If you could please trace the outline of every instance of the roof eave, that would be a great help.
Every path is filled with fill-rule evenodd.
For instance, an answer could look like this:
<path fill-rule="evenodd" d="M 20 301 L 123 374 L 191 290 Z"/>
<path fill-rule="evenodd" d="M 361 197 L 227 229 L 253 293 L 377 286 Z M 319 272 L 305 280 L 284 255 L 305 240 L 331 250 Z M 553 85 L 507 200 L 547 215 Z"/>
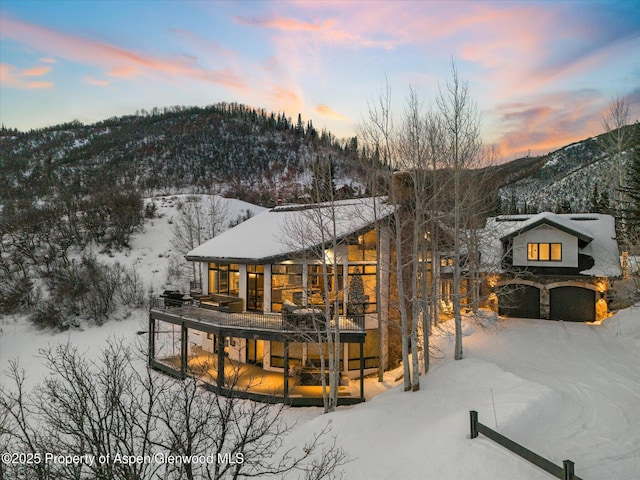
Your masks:
<path fill-rule="evenodd" d="M 590 236 L 574 230 L 563 225 L 557 223 L 553 221 L 546 218 L 543 218 L 538 221 L 524 227 L 522 227 L 508 234 L 501 237 L 501 241 L 509 240 L 525 232 L 533 229 L 543 224 L 547 224 L 557 229 L 574 236 L 583 241 L 589 243 L 595 239 Z"/>
<path fill-rule="evenodd" d="M 264 264 L 275 263 L 298 257 L 304 257 L 309 252 L 319 248 L 322 244 L 318 244 L 304 249 L 294 251 L 284 252 L 279 254 L 256 258 L 240 257 L 219 257 L 213 256 L 185 255 L 186 261 L 203 262 L 237 263 L 239 264 Z M 379 224 L 382 220 L 376 222 L 372 222 L 352 232 L 346 234 L 337 239 L 337 243 L 341 244 L 349 236 L 362 234 L 369 230 L 372 226 Z M 325 250 L 332 246 L 332 239 L 325 242 L 323 249 Z"/>
<path fill-rule="evenodd" d="M 273 263 L 290 257 L 288 255 L 284 256 L 282 255 L 260 258 L 232 257 L 199 256 L 190 256 L 188 255 L 184 257 L 187 261 L 198 262 L 232 263 L 245 264 L 262 264 Z"/>

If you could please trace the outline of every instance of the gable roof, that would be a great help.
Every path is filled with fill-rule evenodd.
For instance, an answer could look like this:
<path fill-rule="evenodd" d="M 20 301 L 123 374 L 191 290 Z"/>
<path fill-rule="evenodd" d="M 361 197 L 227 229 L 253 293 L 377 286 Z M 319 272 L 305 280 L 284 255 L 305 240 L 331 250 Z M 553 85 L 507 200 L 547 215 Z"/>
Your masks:
<path fill-rule="evenodd" d="M 622 275 L 615 229 L 615 219 L 610 215 L 585 213 L 575 214 L 555 214 L 548 212 L 535 215 L 506 215 L 489 218 L 482 232 L 482 262 L 487 271 L 501 272 L 502 242 L 543 224 L 547 224 L 573 235 L 586 242 L 578 251 L 593 258 L 595 264 L 591 268 L 581 271 L 580 274 L 590 276 L 617 277 Z"/>
<path fill-rule="evenodd" d="M 393 212 L 393 208 L 383 197 L 365 198 L 338 201 L 327 203 L 279 206 L 263 212 L 228 230 L 197 247 L 186 255 L 186 259 L 192 261 L 222 261 L 236 263 L 266 263 L 286 259 L 323 244 L 321 225 L 325 232 L 324 239 L 330 238 L 332 211 L 335 218 L 337 239 L 342 239 L 349 235 L 361 232 L 373 226 L 376 220 L 374 213 L 374 199 L 379 221 Z"/>
<path fill-rule="evenodd" d="M 501 240 L 507 240 L 544 224 L 549 225 L 576 237 L 587 243 L 593 241 L 593 236 L 579 224 L 576 220 L 566 216 L 549 212 L 544 212 L 534 215 L 523 221 L 520 221 L 518 227 L 502 237 Z M 520 216 L 502 216 L 497 217 L 498 221 L 516 221 Z"/>

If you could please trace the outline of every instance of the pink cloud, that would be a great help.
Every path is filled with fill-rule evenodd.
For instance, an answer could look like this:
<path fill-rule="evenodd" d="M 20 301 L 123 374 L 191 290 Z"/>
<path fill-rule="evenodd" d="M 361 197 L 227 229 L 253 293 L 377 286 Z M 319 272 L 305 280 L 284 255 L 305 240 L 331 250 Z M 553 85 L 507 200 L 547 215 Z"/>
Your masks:
<path fill-rule="evenodd" d="M 360 28 L 355 27 L 348 21 L 345 23 L 342 19 L 330 18 L 320 22 L 306 22 L 300 21 L 294 18 L 275 17 L 255 18 L 235 17 L 236 22 L 245 25 L 254 27 L 271 29 L 290 35 L 298 33 L 302 35 L 311 35 L 311 39 L 320 41 L 321 43 L 350 45 L 354 47 L 361 46 L 373 47 L 378 46 L 387 49 L 393 48 L 396 44 L 395 42 L 386 40 L 378 40 L 371 38 Z M 338 24 L 344 24 L 340 28 Z M 359 29 L 361 33 L 357 33 Z"/>
<path fill-rule="evenodd" d="M 43 57 L 45 58 L 40 58 L 40 62 L 44 63 L 48 63 L 53 64 L 58 62 L 53 58 L 47 57 Z"/>
<path fill-rule="evenodd" d="M 19 72 L 15 66 L 8 64 L 0 64 L 0 82 L 4 87 L 26 89 L 36 89 L 51 88 L 55 85 L 51 82 L 37 81 L 26 80 L 24 72 Z"/>
<path fill-rule="evenodd" d="M 506 130 L 499 140 L 500 154 L 509 159 L 513 156 L 523 156 L 530 152 L 534 155 L 544 154 L 571 143 L 588 137 L 601 130 L 599 126 L 603 100 L 597 92 L 588 89 L 574 92 L 557 92 L 545 95 L 537 95 L 526 102 L 506 103 L 498 106 L 499 119 Z"/>
<path fill-rule="evenodd" d="M 42 89 L 51 88 L 55 85 L 51 82 L 38 81 L 35 81 L 31 82 L 27 82 L 25 86 L 25 88 L 32 89 Z"/>
<path fill-rule="evenodd" d="M 47 73 L 51 70 L 51 66 L 42 66 L 38 67 L 35 67 L 28 69 L 22 71 L 22 75 L 25 76 L 41 76 Z"/>
<path fill-rule="evenodd" d="M 346 122 L 351 121 L 347 117 L 335 111 L 326 105 L 322 104 L 318 104 L 314 110 L 317 114 L 335 119 Z"/>
<path fill-rule="evenodd" d="M 108 75 L 112 77 L 123 78 L 130 78 L 134 76 L 139 73 L 139 70 L 131 66 L 126 66 L 124 67 L 118 67 L 111 70 L 107 72 L 107 76 Z"/>
<path fill-rule="evenodd" d="M 293 45 L 304 51 L 324 45 L 342 44 L 353 47 L 374 47 L 393 49 L 401 45 L 413 45 L 446 56 L 450 55 L 483 68 L 483 83 L 495 86 L 496 92 L 509 91 L 527 93 L 593 65 L 578 60 L 580 67 L 571 67 L 572 60 L 554 63 L 548 59 L 557 55 L 564 45 L 564 39 L 586 34 L 579 32 L 569 32 L 565 26 L 562 7 L 552 6 L 542 8 L 532 5 L 512 3 L 465 2 L 463 9 L 458 2 L 444 3 L 414 2 L 403 4 L 401 8 L 391 2 L 294 2 L 295 7 L 304 11 L 305 15 L 315 19 L 309 22 L 293 22 L 286 18 L 271 17 L 259 20 L 253 19 L 248 24 L 285 32 L 287 36 L 277 39 L 283 51 L 291 51 Z M 304 62 L 302 55 L 280 55 L 295 65 Z"/>
<path fill-rule="evenodd" d="M 274 86 L 269 95 L 270 100 L 276 109 L 283 109 L 288 112 L 301 112 L 303 103 L 301 97 L 298 92 L 293 89 Z"/>
<path fill-rule="evenodd" d="M 233 19 L 238 23 L 245 25 L 275 29 L 283 31 L 319 31 L 329 27 L 334 23 L 330 19 L 321 24 L 308 22 L 303 22 L 293 18 L 258 18 L 236 17 Z"/>
<path fill-rule="evenodd" d="M 196 64 L 193 60 L 179 59 L 167 59 L 129 50 L 110 44 L 53 30 L 4 16 L 1 23 L 1 33 L 3 37 L 8 37 L 41 51 L 54 53 L 59 57 L 63 57 L 73 61 L 98 66 L 115 74 L 134 71 L 148 74 L 175 77 L 186 77 L 198 80 L 222 85 L 226 87 L 237 89 L 245 89 L 246 85 L 242 78 L 234 72 L 229 70 L 208 70 Z"/>

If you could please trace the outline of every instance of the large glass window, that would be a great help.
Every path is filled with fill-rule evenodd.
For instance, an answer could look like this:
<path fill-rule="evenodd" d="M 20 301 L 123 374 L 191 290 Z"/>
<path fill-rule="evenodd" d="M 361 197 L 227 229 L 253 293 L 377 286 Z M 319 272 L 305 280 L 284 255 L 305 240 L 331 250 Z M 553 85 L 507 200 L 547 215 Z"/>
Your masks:
<path fill-rule="evenodd" d="M 375 262 L 377 260 L 376 255 L 376 230 L 372 230 L 351 239 L 348 244 L 348 259 L 350 262 L 355 261 L 371 261 Z"/>
<path fill-rule="evenodd" d="M 562 261 L 562 243 L 527 243 L 527 258 L 531 261 Z"/>
<path fill-rule="evenodd" d="M 271 341 L 270 346 L 270 365 L 274 367 L 284 368 L 284 342 Z M 288 361 L 289 367 L 299 366 L 302 364 L 303 350 L 303 344 L 296 342 L 294 343 L 289 343 Z"/>
<path fill-rule="evenodd" d="M 377 279 L 376 272 L 376 265 L 351 265 L 348 267 L 349 281 L 349 295 L 348 302 L 349 314 L 354 314 L 371 313 L 376 312 L 377 307 L 376 288 L 376 283 Z"/>
<path fill-rule="evenodd" d="M 280 312 L 284 303 L 289 303 L 301 306 L 303 305 L 302 265 L 298 264 L 277 264 L 272 266 L 272 312 Z"/>
<path fill-rule="evenodd" d="M 343 265 L 337 265 L 337 279 L 334 273 L 333 265 L 326 265 L 327 274 L 328 292 L 325 291 L 323 269 L 323 265 L 309 265 L 308 270 L 308 293 L 310 296 L 307 303 L 318 305 L 324 305 L 325 296 L 328 296 L 332 306 L 337 293 L 338 297 L 339 304 L 342 309 L 343 297 Z"/>
<path fill-rule="evenodd" d="M 263 310 L 264 292 L 264 265 L 247 265 L 247 286 L 248 290 L 247 295 L 247 310 Z"/>
<path fill-rule="evenodd" d="M 233 296 L 239 296 L 239 268 L 238 264 L 209 263 L 209 293 L 223 294 Z"/>
<path fill-rule="evenodd" d="M 246 339 L 246 353 L 247 363 L 251 364 L 255 364 L 261 366 L 263 365 L 264 349 L 265 340 L 250 339 Z"/>
<path fill-rule="evenodd" d="M 322 362 L 321 359 L 321 353 L 323 357 L 324 355 L 325 367 L 328 368 L 328 358 L 329 360 L 328 344 L 325 342 L 320 343 L 312 342 L 308 344 L 307 356 L 307 360 L 306 362 L 307 366 L 312 366 L 316 368 L 320 368 Z M 341 372 L 343 369 L 343 355 L 342 348 L 340 348 L 340 352 L 339 369 Z"/>

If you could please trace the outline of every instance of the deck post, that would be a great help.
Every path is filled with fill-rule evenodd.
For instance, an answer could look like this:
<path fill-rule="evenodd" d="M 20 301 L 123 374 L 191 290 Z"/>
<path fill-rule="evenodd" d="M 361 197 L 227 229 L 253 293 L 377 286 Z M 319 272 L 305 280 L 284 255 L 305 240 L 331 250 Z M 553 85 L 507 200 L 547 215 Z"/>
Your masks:
<path fill-rule="evenodd" d="M 564 476 L 563 480 L 573 480 L 574 476 L 574 464 L 575 463 L 570 460 L 564 460 L 563 463 L 564 472 Z"/>
<path fill-rule="evenodd" d="M 218 391 L 224 388 L 225 381 L 224 376 L 225 370 L 224 366 L 225 364 L 225 336 L 223 331 L 220 331 L 217 336 L 218 342 L 218 347 L 217 383 Z"/>
<path fill-rule="evenodd" d="M 470 411 L 470 438 L 473 439 L 478 437 L 478 412 L 476 411 Z"/>
<path fill-rule="evenodd" d="M 184 322 L 182 322 L 181 327 L 181 372 L 184 377 L 187 370 L 187 361 L 188 339 L 188 333 L 187 328 Z"/>
<path fill-rule="evenodd" d="M 364 341 L 363 339 L 360 343 L 360 397 L 362 402 L 365 402 L 364 387 Z M 347 360 L 347 365 L 348 363 L 348 358 Z"/>
<path fill-rule="evenodd" d="M 288 398 L 289 378 L 289 342 L 286 340 L 284 340 L 284 372 L 283 370 L 284 376 L 284 396 L 285 404 Z"/>
<path fill-rule="evenodd" d="M 148 365 L 151 365 L 152 360 L 154 360 L 155 356 L 155 321 L 151 313 L 149 314 L 148 343 Z"/>

